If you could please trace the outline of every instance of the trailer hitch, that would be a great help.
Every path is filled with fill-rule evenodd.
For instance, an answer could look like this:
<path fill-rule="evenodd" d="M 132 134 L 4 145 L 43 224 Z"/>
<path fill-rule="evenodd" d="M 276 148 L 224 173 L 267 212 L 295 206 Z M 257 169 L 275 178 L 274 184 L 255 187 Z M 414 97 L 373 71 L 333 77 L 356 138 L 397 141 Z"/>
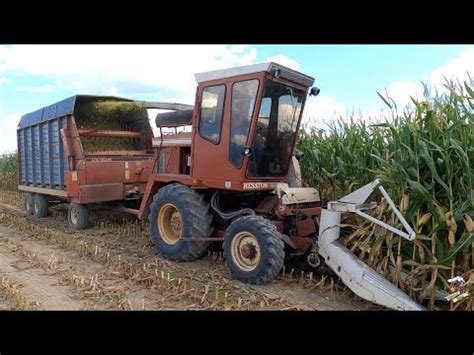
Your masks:
<path fill-rule="evenodd" d="M 377 304 L 398 310 L 423 310 L 426 309 L 412 299 L 398 288 L 358 258 L 342 244 L 338 240 L 340 233 L 341 212 L 352 212 L 410 241 L 416 238 L 416 234 L 395 205 L 381 184 L 381 180 L 377 179 L 375 181 L 366 185 L 337 201 L 330 201 L 326 209 L 322 209 L 318 242 L 319 253 L 324 259 L 327 265 L 340 277 L 344 284 L 360 297 Z M 382 194 L 404 227 L 405 232 L 395 228 L 363 212 L 376 207 L 377 203 L 364 203 L 377 187 Z"/>

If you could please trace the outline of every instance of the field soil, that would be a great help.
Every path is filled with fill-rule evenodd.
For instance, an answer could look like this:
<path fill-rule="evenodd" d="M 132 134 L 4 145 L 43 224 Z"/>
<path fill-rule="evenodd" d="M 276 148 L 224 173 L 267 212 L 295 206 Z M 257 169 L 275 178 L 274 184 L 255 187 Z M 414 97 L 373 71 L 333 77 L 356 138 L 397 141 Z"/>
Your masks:
<path fill-rule="evenodd" d="M 0 309 L 88 310 L 125 309 L 173 310 L 204 309 L 227 310 L 377 310 L 383 309 L 356 297 L 336 279 L 310 273 L 288 267 L 270 284 L 259 286 L 247 285 L 232 279 L 222 258 L 222 253 L 217 248 L 198 261 L 187 263 L 177 263 L 169 261 L 157 255 L 146 231 L 147 225 L 124 215 L 110 220 L 110 212 L 97 211 L 93 228 L 79 232 L 73 232 L 67 229 L 64 205 L 52 207 L 50 216 L 41 220 L 24 214 L 18 194 L 4 193 L 0 198 Z"/>

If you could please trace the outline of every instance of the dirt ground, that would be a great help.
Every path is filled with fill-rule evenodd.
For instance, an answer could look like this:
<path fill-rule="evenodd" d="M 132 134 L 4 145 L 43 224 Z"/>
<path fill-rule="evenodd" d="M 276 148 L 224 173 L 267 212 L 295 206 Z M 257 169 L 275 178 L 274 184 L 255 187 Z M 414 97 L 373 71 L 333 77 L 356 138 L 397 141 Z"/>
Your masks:
<path fill-rule="evenodd" d="M 0 309 L 90 310 L 131 309 L 168 310 L 174 309 L 307 310 L 376 310 L 381 308 L 358 298 L 336 280 L 286 268 L 271 284 L 260 286 L 246 285 L 231 278 L 219 251 L 210 252 L 208 256 L 191 263 L 173 263 L 157 255 L 143 225 L 133 220 L 116 220 L 112 222 L 99 216 L 93 229 L 77 232 L 68 231 L 63 205 L 52 208 L 52 216 L 42 219 L 24 215 L 18 203 L 3 199 L 0 205 Z"/>

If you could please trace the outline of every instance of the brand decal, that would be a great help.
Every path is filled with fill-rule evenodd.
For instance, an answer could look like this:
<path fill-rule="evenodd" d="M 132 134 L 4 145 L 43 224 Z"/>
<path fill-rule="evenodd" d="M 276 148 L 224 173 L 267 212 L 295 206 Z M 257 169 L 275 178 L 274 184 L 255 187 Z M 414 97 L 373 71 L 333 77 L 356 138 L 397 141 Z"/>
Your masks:
<path fill-rule="evenodd" d="M 253 183 L 253 182 L 251 183 L 243 183 L 243 188 L 244 190 L 253 189 L 264 189 L 269 188 L 269 183 L 263 182 L 257 182 Z"/>

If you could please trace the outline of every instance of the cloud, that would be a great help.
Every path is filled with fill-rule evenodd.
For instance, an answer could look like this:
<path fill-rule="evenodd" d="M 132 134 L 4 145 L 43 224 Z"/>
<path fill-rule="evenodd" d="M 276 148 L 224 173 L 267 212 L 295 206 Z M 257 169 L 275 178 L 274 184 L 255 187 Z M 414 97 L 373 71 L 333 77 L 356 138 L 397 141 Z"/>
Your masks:
<path fill-rule="evenodd" d="M 339 119 L 346 121 L 352 119 L 356 121 L 363 121 L 369 124 L 391 120 L 392 114 L 389 108 L 382 103 L 379 109 L 374 109 L 357 112 L 353 114 L 349 113 L 344 104 L 329 96 L 319 96 L 314 99 L 309 98 L 307 101 L 303 118 L 303 124 L 309 127 L 314 126 L 320 128 Z M 460 53 L 458 57 L 453 59 L 432 71 L 426 83 L 428 87 L 428 91 L 435 89 L 441 93 L 447 90 L 441 85 L 445 84 L 445 78 L 449 80 L 458 80 L 462 83 L 471 79 L 471 83 L 474 84 L 474 49 L 466 49 Z M 424 87 L 421 81 L 417 82 L 413 81 L 394 81 L 389 84 L 387 88 L 377 90 L 385 97 L 388 95 L 397 105 L 398 112 L 402 111 L 407 105 L 412 106 L 411 97 L 420 100 L 426 100 Z"/>
<path fill-rule="evenodd" d="M 235 53 L 242 53 L 246 50 L 244 49 L 248 46 L 242 45 L 232 45 L 231 47 L 230 45 L 230 50 Z"/>
<path fill-rule="evenodd" d="M 372 110 L 353 112 L 349 112 L 348 108 L 342 103 L 338 101 L 334 98 L 329 96 L 319 96 L 315 98 L 308 98 L 304 110 L 302 122 L 302 127 L 309 129 L 313 128 L 324 129 L 331 125 L 340 121 L 346 122 L 353 121 L 355 122 L 360 121 L 370 124 L 384 122 L 391 119 L 392 114 L 388 108 L 383 108 Z"/>
<path fill-rule="evenodd" d="M 392 119 L 392 113 L 388 107 L 379 109 L 365 111 L 357 113 L 356 112 L 353 116 L 354 121 L 362 121 L 366 123 L 367 124 L 372 124 L 384 122 L 389 121 Z"/>
<path fill-rule="evenodd" d="M 17 146 L 16 131 L 19 122 L 22 114 L 17 112 L 0 119 L 0 130 L 2 138 L 0 140 L 0 153 L 7 152 L 14 152 Z"/>
<path fill-rule="evenodd" d="M 342 116 L 346 116 L 346 108 L 344 104 L 329 96 L 323 95 L 314 98 L 312 97 L 308 97 L 304 108 L 302 125 L 309 128 L 310 127 L 324 128 L 328 124 L 332 123 Z"/>
<path fill-rule="evenodd" d="M 72 91 L 79 94 L 114 95 L 136 97 L 144 94 L 149 100 L 189 103 L 194 104 L 196 84 L 194 76 L 195 73 L 251 64 L 255 63 L 257 56 L 257 49 L 244 45 L 229 46 L 219 45 L 190 45 L 186 46 L 170 45 L 34 45 L 0 46 L 0 73 L 7 73 L 11 75 L 26 75 L 46 80 L 48 84 L 30 87 L 17 88 L 18 91 L 40 93 L 48 92 L 56 90 L 61 92 Z M 0 117 L 1 151 L 15 149 L 16 145 L 15 129 L 20 117 L 16 116 Z M 6 83 L 1 75 L 0 81 Z M 66 54 L 68 59 L 64 60 Z"/>
<path fill-rule="evenodd" d="M 251 46 L 241 45 L 226 46 L 222 45 L 191 45 L 187 46 L 161 45 L 21 45 L 18 46 L 0 46 L 0 73 L 11 75 L 24 74 L 46 79 L 50 84 L 16 89 L 21 91 L 36 92 L 65 91 L 70 90 L 78 93 L 103 94 L 135 97 L 140 94 L 159 101 L 180 102 L 194 104 L 196 83 L 194 77 L 194 73 L 256 63 L 257 50 Z M 326 125 L 341 117 L 346 121 L 351 116 L 345 104 L 333 96 L 322 95 L 315 98 L 309 97 L 306 101 L 303 124 L 322 128 Z M 467 70 L 474 79 L 474 49 L 465 49 L 458 57 L 435 69 L 427 79 L 428 84 L 444 84 L 443 76 L 467 79 Z M 390 97 L 394 99 L 400 109 L 410 102 L 410 96 L 424 99 L 422 82 L 408 81 L 394 81 L 388 85 L 387 90 Z M 13 114 L 4 119 L 0 118 L 0 132 L 2 136 L 0 150 L 16 148 L 16 137 L 15 130 L 7 127 L 5 123 L 14 121 L 14 129 L 19 121 L 19 114 Z M 387 108 L 368 110 L 353 116 L 357 119 L 372 122 L 388 117 L 390 111 Z M 272 61 L 297 70 L 301 67 L 296 60 L 281 53 L 270 57 L 264 61 Z M 0 75 L 0 83 L 6 84 L 11 80 Z M 378 91 L 385 95 L 385 89 L 381 87 Z M 380 108 L 385 105 L 380 100 Z M 64 60 L 66 53 L 68 58 Z"/>
<path fill-rule="evenodd" d="M 106 94 L 112 96 L 119 96 L 119 92 L 117 88 L 112 86 L 108 89 L 107 90 Z"/>
<path fill-rule="evenodd" d="M 386 90 L 380 92 L 382 96 L 386 97 L 386 93 L 396 104 L 398 109 L 403 109 L 406 105 L 411 103 L 410 96 L 418 100 L 425 100 L 424 93 L 424 89 L 422 84 L 417 82 L 409 81 L 395 81 L 390 84 Z"/>
<path fill-rule="evenodd" d="M 45 85 L 35 86 L 33 87 L 19 88 L 15 90 L 17 91 L 29 92 L 34 93 L 43 93 L 50 92 L 54 90 L 54 87 L 50 84 L 46 84 Z"/>
<path fill-rule="evenodd" d="M 50 79 L 61 90 L 69 89 L 82 93 L 106 94 L 112 90 L 123 95 L 151 94 L 158 99 L 165 99 L 170 96 L 179 97 L 184 103 L 193 103 L 195 86 L 194 73 L 255 63 L 257 54 L 256 49 L 246 46 L 200 45 L 179 46 L 171 45 L 43 45 L 37 46 L 19 45 L 10 47 L 0 46 L 0 67 L 9 72 L 33 75 Z M 66 53 L 68 59 L 64 60 Z"/>
<path fill-rule="evenodd" d="M 451 81 L 458 81 L 463 84 L 466 81 L 474 85 L 474 49 L 469 48 L 462 51 L 459 56 L 451 60 L 445 64 L 433 70 L 428 77 L 426 82 L 429 95 L 435 92 L 442 93 L 446 93 L 447 89 L 444 87 L 446 80 Z M 383 94 L 387 93 L 394 100 L 397 105 L 398 109 L 400 109 L 411 103 L 410 96 L 420 100 L 426 100 L 424 88 L 421 82 L 407 81 L 395 81 L 390 84 L 386 90 L 378 90 Z"/>
<path fill-rule="evenodd" d="M 270 57 L 269 57 L 264 61 L 267 62 L 274 62 L 282 65 L 287 67 L 291 69 L 298 70 L 299 66 L 300 67 L 299 63 L 295 60 L 288 57 L 283 54 L 278 54 L 278 55 Z"/>
<path fill-rule="evenodd" d="M 458 79 L 462 84 L 465 80 L 469 82 L 469 78 L 468 73 L 473 80 L 474 78 L 474 49 L 470 48 L 462 51 L 458 57 L 452 60 L 436 69 L 431 73 L 430 78 L 431 83 L 437 87 L 437 89 L 445 83 L 445 78 L 449 80 Z"/>

